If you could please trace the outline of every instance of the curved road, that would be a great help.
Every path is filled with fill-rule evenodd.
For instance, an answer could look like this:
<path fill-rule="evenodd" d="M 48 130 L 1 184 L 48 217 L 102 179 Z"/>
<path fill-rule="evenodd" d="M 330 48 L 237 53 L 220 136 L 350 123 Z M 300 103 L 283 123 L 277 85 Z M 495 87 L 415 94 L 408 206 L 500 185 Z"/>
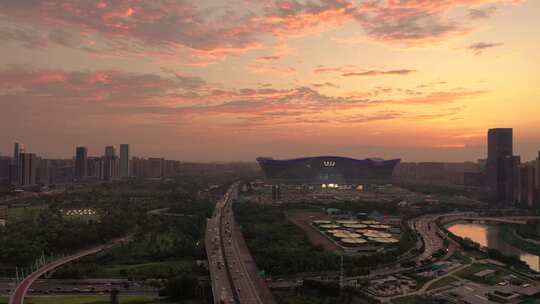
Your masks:
<path fill-rule="evenodd" d="M 24 304 L 24 299 L 31 285 L 44 274 L 57 268 L 70 262 L 81 258 L 86 256 L 91 255 L 110 248 L 118 243 L 126 241 L 130 237 L 126 237 L 114 241 L 110 244 L 106 245 L 102 245 L 58 260 L 44 266 L 32 273 L 23 280 L 16 288 L 14 292 L 10 297 L 9 304 Z"/>
<path fill-rule="evenodd" d="M 31 285 L 40 277 L 46 273 L 59 267 L 74 260 L 78 259 L 82 257 L 96 253 L 104 249 L 104 245 L 96 248 L 73 255 L 60 260 L 56 261 L 44 266 L 31 274 L 24 279 L 16 288 L 13 294 L 10 298 L 9 304 L 23 304 L 27 292 Z"/>
<path fill-rule="evenodd" d="M 10 297 L 9 304 L 24 304 L 24 299 L 31 285 L 44 274 L 70 262 L 99 252 L 110 248 L 119 243 L 127 241 L 131 239 L 132 235 L 128 235 L 128 236 L 114 240 L 109 244 L 105 245 L 101 245 L 97 247 L 92 248 L 50 263 L 44 266 L 32 273 L 28 276 L 20 283 L 16 287 L 14 293 Z M 164 214 L 163 211 L 166 211 L 167 207 L 163 209 L 157 209 L 149 211 L 148 210 L 148 214 Z M 170 215 L 169 213 L 164 215 Z"/>
<path fill-rule="evenodd" d="M 126 237 L 114 240 L 109 245 L 101 245 L 58 260 L 50 263 L 44 266 L 32 273 L 16 286 L 14 293 L 10 297 L 9 304 L 24 304 L 24 299 L 31 285 L 44 274 L 53 270 L 70 262 L 99 252 L 110 248 L 119 243 L 129 240 L 132 236 L 130 235 Z M 177 216 L 191 216 L 189 215 L 182 215 L 169 213 L 165 213 L 169 208 L 163 208 L 149 211 L 148 214 L 168 215 Z"/>

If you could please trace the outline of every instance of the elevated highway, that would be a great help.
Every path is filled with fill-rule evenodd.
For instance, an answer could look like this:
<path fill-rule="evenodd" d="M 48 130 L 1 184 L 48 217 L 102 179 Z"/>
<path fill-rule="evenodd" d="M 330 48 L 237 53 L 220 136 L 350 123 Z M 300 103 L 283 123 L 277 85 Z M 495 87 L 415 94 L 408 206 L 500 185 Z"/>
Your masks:
<path fill-rule="evenodd" d="M 115 245 L 129 240 L 131 236 L 126 237 L 112 241 L 110 244 L 98 246 L 57 260 L 43 266 L 29 275 L 25 278 L 16 286 L 14 291 L 9 300 L 9 304 L 24 304 L 24 300 L 29 289 L 35 281 L 45 274 L 58 268 L 68 263 L 86 256 L 94 254 L 110 248 Z"/>
<path fill-rule="evenodd" d="M 224 196 L 216 205 L 212 218 L 208 219 L 205 241 L 212 284 L 214 303 L 224 304 L 235 303 L 271 304 L 275 303 L 273 298 L 268 288 L 263 280 L 259 276 L 254 262 L 246 246 L 242 235 L 238 226 L 234 220 L 232 208 L 232 204 L 237 195 L 238 183 L 234 183 Z"/>
<path fill-rule="evenodd" d="M 540 220 L 540 216 L 486 216 L 482 216 L 475 214 L 448 214 L 450 215 L 439 216 L 441 219 L 441 223 L 445 225 L 452 222 L 461 221 L 469 221 L 484 222 L 498 224 L 519 224 L 523 225 L 528 224 L 529 221 L 534 220 Z"/>

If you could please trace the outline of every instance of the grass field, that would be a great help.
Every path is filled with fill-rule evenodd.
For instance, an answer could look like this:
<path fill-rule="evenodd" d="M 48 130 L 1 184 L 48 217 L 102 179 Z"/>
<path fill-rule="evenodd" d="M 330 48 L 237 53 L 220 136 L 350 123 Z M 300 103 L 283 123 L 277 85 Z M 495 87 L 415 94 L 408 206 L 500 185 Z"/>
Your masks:
<path fill-rule="evenodd" d="M 38 206 L 25 207 L 17 208 L 9 208 L 8 211 L 8 219 L 12 220 L 16 220 L 20 219 L 24 217 L 29 217 L 33 218 L 37 216 L 41 210 L 42 210 L 48 207 L 47 205 L 40 205 Z"/>
<path fill-rule="evenodd" d="M 490 285 L 494 285 L 502 281 L 505 275 L 511 274 L 511 272 L 507 272 L 490 265 L 480 264 L 474 264 L 462 270 L 455 274 L 456 276 L 476 282 L 485 284 Z M 488 269 L 492 269 L 497 271 L 493 274 L 483 278 L 474 275 L 479 272 Z"/>
<path fill-rule="evenodd" d="M 42 297 L 30 297 L 25 300 L 25 304 L 109 304 L 110 300 L 108 296 L 44 296 Z M 156 304 L 160 302 L 154 297 L 147 296 L 119 296 L 120 304 Z M 0 304 L 7 304 L 7 298 L 0 298 Z"/>

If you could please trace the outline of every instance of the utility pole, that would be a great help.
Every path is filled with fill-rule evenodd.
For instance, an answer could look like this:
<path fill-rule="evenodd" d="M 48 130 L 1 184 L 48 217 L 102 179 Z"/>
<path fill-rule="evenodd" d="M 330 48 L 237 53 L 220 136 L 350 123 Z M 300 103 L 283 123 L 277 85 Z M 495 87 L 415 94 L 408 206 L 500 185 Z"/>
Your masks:
<path fill-rule="evenodd" d="M 343 292 L 344 286 L 344 261 L 343 254 L 341 254 L 340 257 L 340 268 L 339 287 L 339 295 L 340 301 L 344 301 L 344 296 L 345 296 Z"/>
<path fill-rule="evenodd" d="M 340 293 L 343 288 L 344 280 L 344 261 L 343 254 L 341 254 L 340 273 L 340 284 L 339 282 L 340 289 Z"/>

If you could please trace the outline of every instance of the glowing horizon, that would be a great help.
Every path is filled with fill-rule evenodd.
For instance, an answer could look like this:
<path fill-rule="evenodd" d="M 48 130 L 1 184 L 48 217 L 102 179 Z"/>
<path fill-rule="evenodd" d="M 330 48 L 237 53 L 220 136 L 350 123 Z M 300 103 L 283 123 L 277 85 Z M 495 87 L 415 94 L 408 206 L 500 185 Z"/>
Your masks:
<path fill-rule="evenodd" d="M 135 155 L 204 161 L 211 160 L 254 160 L 256 156 L 288 157 L 333 154 L 363 158 L 376 157 L 450 161 L 473 160 L 484 157 L 487 128 L 514 127 L 515 151 L 526 160 L 536 157 L 540 146 L 539 117 L 540 22 L 535 17 L 540 8 L 540 2 L 521 0 L 375 1 L 350 0 L 188 1 L 162 0 L 149 2 L 140 0 L 92 1 L 45 0 L 37 3 L 30 1 L 5 1 L 0 4 L 0 35 L 2 39 L 0 79 L 1 128 L 0 153 L 10 155 L 14 141 L 25 143 L 30 150 L 51 157 L 71 157 L 77 145 L 89 147 L 91 155 L 100 155 L 105 145 L 131 143 Z"/>

